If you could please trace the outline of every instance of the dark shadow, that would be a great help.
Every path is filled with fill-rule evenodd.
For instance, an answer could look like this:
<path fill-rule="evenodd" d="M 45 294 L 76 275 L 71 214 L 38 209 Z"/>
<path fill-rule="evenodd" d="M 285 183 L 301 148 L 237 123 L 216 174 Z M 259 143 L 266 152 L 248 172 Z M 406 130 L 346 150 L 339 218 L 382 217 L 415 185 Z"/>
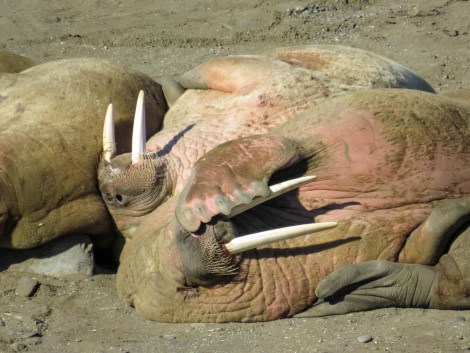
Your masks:
<path fill-rule="evenodd" d="M 278 228 L 311 223 L 315 223 L 317 218 L 334 210 L 341 210 L 353 206 L 360 205 L 360 203 L 355 201 L 341 202 L 336 203 L 336 201 L 319 208 L 311 209 L 307 209 L 299 202 L 299 190 L 297 189 L 275 198 L 231 219 L 237 228 L 239 236 Z M 300 247 L 280 249 L 281 248 L 257 250 L 256 256 L 265 258 L 276 257 L 283 257 L 314 253 L 337 247 L 346 243 L 361 240 L 360 234 L 356 234 L 346 239 L 333 239 L 323 244 L 311 245 Z M 317 160 L 314 164 L 318 166 L 322 163 L 321 153 L 316 156 L 303 160 L 291 167 L 283 170 L 279 170 L 271 176 L 269 183 L 271 185 L 287 180 L 306 175 L 314 175 L 315 173 L 312 167 L 312 158 Z M 247 252 L 244 256 L 249 256 Z"/>
<path fill-rule="evenodd" d="M 156 153 L 156 157 L 162 157 L 169 153 L 170 153 L 171 150 L 185 134 L 191 130 L 196 124 L 191 124 L 185 128 L 173 137 L 161 150 Z"/>
<path fill-rule="evenodd" d="M 37 247 L 30 249 L 8 249 L 0 248 L 0 271 L 6 271 L 10 266 L 23 263 L 29 260 L 37 260 L 48 259 L 54 257 L 70 250 L 75 247 L 79 246 L 83 248 L 83 252 L 85 253 L 91 244 L 91 239 L 86 235 L 76 234 L 78 235 L 71 235 L 57 239 Z"/>

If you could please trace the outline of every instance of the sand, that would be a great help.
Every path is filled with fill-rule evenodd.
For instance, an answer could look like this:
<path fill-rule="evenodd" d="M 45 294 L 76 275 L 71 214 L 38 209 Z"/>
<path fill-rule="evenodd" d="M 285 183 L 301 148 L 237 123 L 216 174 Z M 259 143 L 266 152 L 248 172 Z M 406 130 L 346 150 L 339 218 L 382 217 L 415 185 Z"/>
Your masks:
<path fill-rule="evenodd" d="M 388 57 L 410 68 L 422 76 L 439 92 L 470 87 L 470 5 L 468 1 L 436 0 L 395 1 L 377 0 L 297 1 L 159 0 L 155 1 L 81 0 L 44 1 L 38 0 L 6 0 L 0 2 L 0 48 L 41 61 L 78 57 L 95 57 L 107 59 L 146 73 L 158 80 L 163 76 L 177 77 L 185 71 L 210 58 L 232 54 L 252 54 L 276 47 L 301 44 L 340 44 L 366 49 Z M 432 352 L 457 352 L 470 350 L 470 312 L 411 309 L 385 309 L 325 318 L 284 319 L 273 322 L 248 324 L 166 324 L 142 320 L 133 309 L 125 306 L 117 299 L 114 273 L 101 273 L 92 277 L 80 276 L 59 279 L 45 276 L 35 276 L 41 285 L 32 298 L 16 295 L 14 290 L 23 273 L 5 271 L 0 273 L 0 352 L 28 351 L 33 352 L 244 352 Z M 361 344 L 357 337 L 371 335 L 371 342 Z"/>

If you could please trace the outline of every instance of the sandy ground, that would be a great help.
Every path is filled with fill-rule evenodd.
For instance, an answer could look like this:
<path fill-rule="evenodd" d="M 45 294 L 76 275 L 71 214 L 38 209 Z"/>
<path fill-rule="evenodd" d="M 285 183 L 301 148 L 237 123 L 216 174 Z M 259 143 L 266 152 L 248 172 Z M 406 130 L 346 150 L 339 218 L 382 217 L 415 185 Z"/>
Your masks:
<path fill-rule="evenodd" d="M 76 57 L 97 57 L 107 59 L 146 73 L 158 80 L 163 75 L 174 77 L 209 58 L 231 54 L 249 54 L 280 46 L 319 43 L 348 45 L 370 50 L 388 57 L 414 70 L 431 83 L 438 92 L 470 87 L 470 2 L 454 0 L 422 0 L 406 1 L 368 0 L 296 1 L 242 0 L 237 2 L 225 0 L 143 0 L 139 1 L 111 0 L 1 0 L 0 5 L 0 49 L 4 49 L 42 61 Z M 457 352 L 470 350 L 470 312 L 409 309 L 387 309 L 327 318 L 287 319 L 267 323 L 245 324 L 167 324 L 145 321 L 120 302 L 115 293 L 114 273 L 60 279 L 44 276 L 36 276 L 41 284 L 34 297 L 28 298 L 15 295 L 15 288 L 22 273 L 0 272 L 0 352 L 28 351 L 33 352 L 261 352 Z M 369 334 L 373 340 L 367 343 L 358 342 L 358 337 Z"/>

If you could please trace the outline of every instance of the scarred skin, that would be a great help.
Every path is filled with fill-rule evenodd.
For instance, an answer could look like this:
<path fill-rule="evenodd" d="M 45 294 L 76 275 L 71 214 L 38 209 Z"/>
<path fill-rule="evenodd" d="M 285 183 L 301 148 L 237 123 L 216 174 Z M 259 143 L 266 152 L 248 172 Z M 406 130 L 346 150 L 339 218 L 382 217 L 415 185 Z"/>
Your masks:
<path fill-rule="evenodd" d="M 204 121 L 197 120 L 188 105 L 187 114 L 181 114 L 182 127 L 191 122 L 196 124 L 185 130 L 178 126 L 178 121 L 170 118 L 168 126 L 149 141 L 147 146 L 160 152 L 150 154 L 134 168 L 135 173 L 110 175 L 105 166 L 100 169 L 100 188 L 119 229 L 129 238 L 123 250 L 117 278 L 119 296 L 146 318 L 170 322 L 200 322 L 261 321 L 293 316 L 311 307 L 320 297 L 327 300 L 313 307 L 307 314 L 313 316 L 336 314 L 387 306 L 403 306 L 445 308 L 469 308 L 467 297 L 470 291 L 464 281 L 470 274 L 467 258 L 469 240 L 466 232 L 470 211 L 470 145 L 470 108 L 465 101 L 412 90 L 378 89 L 346 93 L 331 97 L 264 131 L 247 129 L 229 139 L 233 121 L 240 121 L 238 127 L 245 126 L 245 114 L 236 115 L 237 119 L 219 121 L 212 104 L 207 103 L 209 114 Z M 223 244 L 240 235 L 314 221 L 338 221 L 338 228 L 273 244 L 232 256 L 225 251 Z M 232 207 L 268 193 L 267 185 L 302 175 L 317 175 L 317 181 L 228 220 L 223 215 L 229 214 Z M 205 98 L 218 93 L 213 90 L 197 92 L 189 90 L 176 102 L 174 106 L 199 93 Z M 151 170 L 160 179 L 151 187 L 143 181 L 143 171 Z M 207 83 L 212 75 L 210 71 L 201 73 Z M 125 166 L 126 155 L 117 159 Z M 117 196 L 127 202 L 118 205 Z"/>
<path fill-rule="evenodd" d="M 105 61 L 93 59 L 74 59 L 40 64 L 20 73 L 0 73 L 0 247 L 11 248 L 29 248 L 42 244 L 55 238 L 74 233 L 84 233 L 108 241 L 115 233 L 113 224 L 97 189 L 96 180 L 96 169 L 102 150 L 102 122 L 107 107 L 110 102 L 115 103 L 116 129 L 117 136 L 125 140 L 118 148 L 120 153 L 128 151 L 136 98 L 140 88 L 148 92 L 147 108 L 153 119 L 148 120 L 147 129 L 149 136 L 159 129 L 166 106 L 160 86 L 148 77 Z"/>

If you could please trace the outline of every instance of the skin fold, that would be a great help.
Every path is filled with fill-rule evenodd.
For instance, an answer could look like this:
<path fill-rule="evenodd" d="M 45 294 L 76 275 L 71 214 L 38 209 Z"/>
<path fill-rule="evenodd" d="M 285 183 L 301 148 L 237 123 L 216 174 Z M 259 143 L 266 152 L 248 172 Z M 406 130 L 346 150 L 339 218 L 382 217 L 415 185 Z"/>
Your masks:
<path fill-rule="evenodd" d="M 279 68 L 269 73 L 273 80 L 258 78 L 251 56 L 246 67 L 242 59 L 221 60 L 190 72 L 181 81 L 188 89 L 174 102 L 165 119 L 165 127 L 147 142 L 148 153 L 135 165 L 129 166 L 130 156 L 117 156 L 108 167 L 101 165 L 99 172 L 100 189 L 119 230 L 128 238 L 121 255 L 117 286 L 120 297 L 147 319 L 170 322 L 199 322 L 264 321 L 297 315 L 320 316 L 391 306 L 445 308 L 468 308 L 468 235 L 470 173 L 470 107 L 463 99 L 410 89 L 352 89 L 318 99 L 314 90 L 311 106 L 308 93 L 299 98 L 304 105 L 291 115 L 282 116 L 282 106 L 289 103 L 291 88 L 297 98 L 302 87 L 289 85 L 291 78 L 283 76 L 284 86 L 275 84 Z M 228 254 L 223 244 L 238 236 L 291 225 L 337 220 L 337 228 L 276 243 L 235 255 Z M 232 207 L 268 193 L 268 185 L 303 175 L 316 175 L 318 180 L 229 219 Z M 274 106 L 280 101 L 280 114 L 262 108 Z M 264 97 L 280 97 L 265 101 L 260 109 L 260 91 Z M 220 67 L 228 63 L 232 69 L 221 75 Z M 228 101 L 227 93 L 239 100 Z"/>
<path fill-rule="evenodd" d="M 116 133 L 124 141 L 120 146 L 119 154 L 129 150 L 131 145 L 125 141 L 129 140 L 135 106 L 135 99 L 140 89 L 144 89 L 149 97 L 147 108 L 152 117 L 148 122 L 147 128 L 149 136 L 157 131 L 166 108 L 160 86 L 148 77 L 105 61 L 94 59 L 75 59 L 39 64 L 19 73 L 1 73 L 0 79 L 0 247 L 11 248 L 30 248 L 67 234 L 84 233 L 109 241 L 115 233 L 113 223 L 97 189 L 96 178 L 96 169 L 102 150 L 102 131 L 103 117 L 108 103 L 115 103 Z"/>

